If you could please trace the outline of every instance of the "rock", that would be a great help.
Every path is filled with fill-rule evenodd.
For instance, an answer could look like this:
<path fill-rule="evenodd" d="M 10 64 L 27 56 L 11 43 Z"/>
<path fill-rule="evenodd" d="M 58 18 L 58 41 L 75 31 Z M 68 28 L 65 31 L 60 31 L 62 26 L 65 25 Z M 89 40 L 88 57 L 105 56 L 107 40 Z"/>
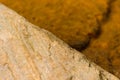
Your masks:
<path fill-rule="evenodd" d="M 79 50 L 83 50 L 89 43 L 91 39 L 99 35 L 99 33 L 101 29 L 100 24 L 102 21 L 107 11 L 108 5 L 110 4 L 108 4 L 110 0 L 77 0 L 79 1 L 71 0 L 51 0 L 53 1 L 47 0 L 17 0 L 19 1 L 13 0 L 0 0 L 0 1 L 13 9 L 25 17 L 31 22 L 45 29 L 50 31 L 56 35 L 58 37 L 63 40 L 71 46 Z"/>
<path fill-rule="evenodd" d="M 103 68 L 113 74 L 120 78 L 120 45 L 120 30 L 120 23 L 120 9 L 119 4 L 120 6 L 120 0 L 77 0 L 79 1 L 71 0 L 51 0 L 53 1 L 47 0 L 17 0 L 19 1 L 13 0 L 0 0 L 0 2 L 1 2 L 13 9 L 25 17 L 31 22 L 45 29 L 50 31 L 63 40 L 67 43 L 72 47 L 80 51 L 90 59 Z"/>
<path fill-rule="evenodd" d="M 71 48 L 65 43 L 59 39 L 49 32 L 34 25 L 30 23 L 21 16 L 18 15 L 18 14 L 4 6 L 5 5 L 0 4 L 0 59 L 1 57 L 0 64 L 0 79 L 3 80 L 119 80 L 118 78 L 107 72 L 95 64 L 90 61 L 83 55 L 79 52 Z"/>
<path fill-rule="evenodd" d="M 113 0 L 109 9 L 109 13 L 107 19 L 107 20 L 102 26 L 102 32 L 100 36 L 96 39 L 91 42 L 88 48 L 85 49 L 87 50 L 83 51 L 83 54 L 87 55 L 86 56 L 97 64 L 99 65 L 108 71 L 112 73 L 118 77 L 120 78 L 120 0 Z"/>

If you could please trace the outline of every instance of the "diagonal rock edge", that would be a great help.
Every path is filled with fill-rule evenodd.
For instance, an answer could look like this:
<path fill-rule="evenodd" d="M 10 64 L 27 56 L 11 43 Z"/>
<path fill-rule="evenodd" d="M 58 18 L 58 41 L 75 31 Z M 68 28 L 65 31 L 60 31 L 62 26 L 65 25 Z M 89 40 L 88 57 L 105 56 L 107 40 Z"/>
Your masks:
<path fill-rule="evenodd" d="M 119 79 L 101 68 L 87 59 L 84 55 L 77 51 L 71 48 L 65 43 L 56 37 L 51 33 L 34 25 L 30 23 L 21 16 L 18 15 L 18 14 L 4 6 L 5 5 L 0 4 L 0 60 L 0 80 L 119 80 Z"/>

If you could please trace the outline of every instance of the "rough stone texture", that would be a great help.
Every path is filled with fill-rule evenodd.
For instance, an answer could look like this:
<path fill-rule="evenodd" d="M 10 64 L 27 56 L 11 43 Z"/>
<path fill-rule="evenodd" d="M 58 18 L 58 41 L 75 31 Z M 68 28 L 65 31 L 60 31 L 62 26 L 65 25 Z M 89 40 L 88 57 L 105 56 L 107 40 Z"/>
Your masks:
<path fill-rule="evenodd" d="M 107 72 L 88 60 L 79 52 L 69 47 L 69 46 L 49 32 L 43 29 L 38 28 L 37 26 L 33 25 L 25 20 L 25 19 L 13 11 L 0 4 L 0 60 L 0 80 L 120 80 L 108 72 Z"/>

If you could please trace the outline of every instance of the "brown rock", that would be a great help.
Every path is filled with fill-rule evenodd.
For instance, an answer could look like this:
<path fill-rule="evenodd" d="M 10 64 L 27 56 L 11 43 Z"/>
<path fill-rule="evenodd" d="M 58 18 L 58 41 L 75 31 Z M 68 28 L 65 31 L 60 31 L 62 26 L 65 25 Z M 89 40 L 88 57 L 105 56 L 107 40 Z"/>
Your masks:
<path fill-rule="evenodd" d="M 0 0 L 3 3 L 15 10 L 19 13 L 25 17 L 31 22 L 45 29 L 50 31 L 63 40 L 73 47 L 80 50 L 86 48 L 86 47 L 91 39 L 92 38 L 99 34 L 100 28 L 100 24 L 107 11 L 109 0 L 76 0 L 78 1 L 72 0 L 51 0 L 53 1 L 47 0 L 9 0 Z"/>
<path fill-rule="evenodd" d="M 83 52 L 88 58 L 89 56 L 89 60 L 90 59 L 101 66 L 108 71 L 114 74 L 120 78 L 120 0 L 113 0 L 109 9 L 110 9 L 109 12 L 107 19 L 107 20 L 102 26 L 102 32 L 98 39 L 93 40 L 90 44 L 88 48 L 84 51 Z"/>
<path fill-rule="evenodd" d="M 25 19 L 13 11 L 0 4 L 0 58 L 3 60 L 0 60 L 0 79 L 3 80 L 119 80 L 119 79 L 99 67 L 93 63 L 89 61 L 79 52 L 69 47 L 69 46 L 49 32 L 43 29 L 38 28 L 37 26 L 33 25 L 25 20 Z"/>

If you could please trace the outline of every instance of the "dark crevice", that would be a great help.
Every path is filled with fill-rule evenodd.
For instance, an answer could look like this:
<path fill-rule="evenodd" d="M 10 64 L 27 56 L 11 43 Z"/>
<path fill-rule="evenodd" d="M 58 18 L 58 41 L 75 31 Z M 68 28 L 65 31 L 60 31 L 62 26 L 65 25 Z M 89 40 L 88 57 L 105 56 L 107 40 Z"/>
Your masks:
<path fill-rule="evenodd" d="M 70 45 L 71 47 L 77 49 L 75 50 L 81 51 L 85 49 L 86 49 L 86 48 L 89 44 L 91 39 L 90 36 L 87 40 L 83 41 L 80 42 L 73 45 Z"/>
<path fill-rule="evenodd" d="M 100 80 L 104 80 L 102 71 L 99 71 L 99 76 Z"/>
<path fill-rule="evenodd" d="M 71 76 L 69 80 L 73 80 L 73 76 Z"/>
<path fill-rule="evenodd" d="M 105 13 L 103 13 L 103 19 L 101 21 L 97 20 L 97 17 L 96 20 L 97 24 L 98 24 L 94 34 L 88 33 L 89 39 L 86 41 L 79 43 L 81 44 L 78 44 L 70 45 L 77 50 L 82 52 L 83 51 L 88 48 L 91 43 L 91 40 L 99 38 L 100 34 L 101 36 L 103 24 L 104 26 L 109 20 L 111 15 L 112 9 L 112 3 L 117 0 L 109 0 L 108 5 L 108 7 Z"/>
<path fill-rule="evenodd" d="M 108 80 L 108 78 L 106 78 L 103 72 L 104 71 L 99 71 L 99 79 L 102 80 Z"/>
<path fill-rule="evenodd" d="M 112 11 L 112 4 L 117 0 L 109 0 L 107 10 L 103 15 L 103 19 L 101 25 L 102 27 L 105 23 L 106 25 L 106 21 L 107 23 L 110 19 Z"/>

